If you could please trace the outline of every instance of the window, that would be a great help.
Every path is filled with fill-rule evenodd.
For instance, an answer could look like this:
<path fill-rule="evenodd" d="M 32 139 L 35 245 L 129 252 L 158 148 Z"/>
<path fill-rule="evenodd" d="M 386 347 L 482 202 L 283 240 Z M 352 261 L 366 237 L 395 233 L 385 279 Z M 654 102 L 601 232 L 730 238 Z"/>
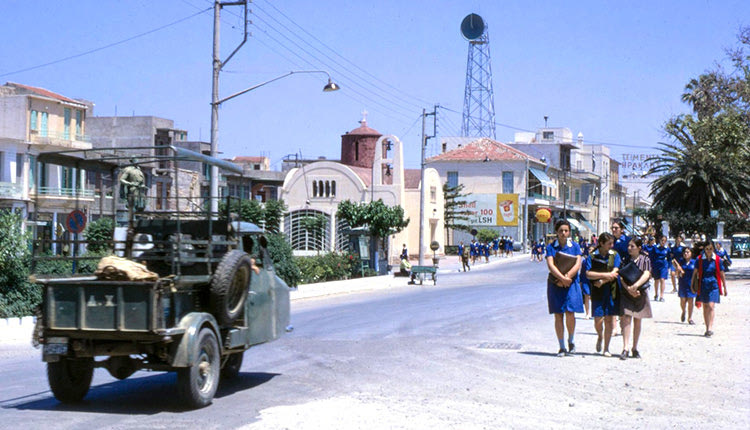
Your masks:
<path fill-rule="evenodd" d="M 606 208 L 607 206 L 608 208 L 608 200 L 609 202 L 608 193 L 606 192 L 604 192 L 602 196 L 602 206 Z"/>
<path fill-rule="evenodd" d="M 456 171 L 451 171 L 447 172 L 447 185 L 452 188 L 454 188 L 458 186 L 458 172 Z"/>
<path fill-rule="evenodd" d="M 545 140 L 550 140 L 554 139 L 554 132 L 552 131 L 543 131 L 542 135 L 542 139 Z"/>
<path fill-rule="evenodd" d="M 580 189 L 576 189 L 574 193 L 574 200 L 576 203 L 580 203 Z"/>
<path fill-rule="evenodd" d="M 331 181 L 331 196 L 334 197 L 336 196 L 336 183 L 335 181 Z"/>
<path fill-rule="evenodd" d="M 576 167 L 578 171 L 582 170 L 582 160 L 577 160 L 576 163 Z"/>
<path fill-rule="evenodd" d="M 514 183 L 513 172 L 511 171 L 505 171 L 507 172 L 502 172 L 502 181 L 503 193 L 513 193 L 514 191 L 514 186 L 513 181 Z"/>
<path fill-rule="evenodd" d="M 65 108 L 64 111 L 64 127 L 63 138 L 66 139 L 70 139 L 70 135 L 71 115 L 71 109 L 69 108 Z"/>
<path fill-rule="evenodd" d="M 313 197 L 318 197 L 318 188 L 317 181 L 313 181 L 312 184 L 312 191 Z"/>
<path fill-rule="evenodd" d="M 258 164 L 254 164 L 253 169 L 256 170 L 260 170 L 260 165 Z"/>
<path fill-rule="evenodd" d="M 76 139 L 81 139 L 82 135 L 82 111 L 80 110 L 76 110 Z"/>
<path fill-rule="evenodd" d="M 356 141 L 355 144 L 355 160 L 359 160 L 359 141 Z"/>
<path fill-rule="evenodd" d="M 31 110 L 30 117 L 30 129 L 36 131 L 38 131 L 38 112 L 35 110 Z"/>
<path fill-rule="evenodd" d="M 29 155 L 29 189 L 33 188 L 35 184 L 35 177 L 36 161 L 35 156 L 31 155 Z"/>
<path fill-rule="evenodd" d="M 46 112 L 42 112 L 41 115 L 41 122 L 40 135 L 45 137 L 48 136 L 48 113 Z"/>
<path fill-rule="evenodd" d="M 430 201 L 431 203 L 435 203 L 437 198 L 437 192 L 436 187 L 432 186 L 430 188 Z"/>
<path fill-rule="evenodd" d="M 444 142 L 442 144 L 442 153 L 448 152 L 447 151 L 447 144 L 448 143 Z"/>
<path fill-rule="evenodd" d="M 73 189 L 73 168 L 66 167 L 62 167 L 61 174 L 61 188 L 66 189 Z"/>

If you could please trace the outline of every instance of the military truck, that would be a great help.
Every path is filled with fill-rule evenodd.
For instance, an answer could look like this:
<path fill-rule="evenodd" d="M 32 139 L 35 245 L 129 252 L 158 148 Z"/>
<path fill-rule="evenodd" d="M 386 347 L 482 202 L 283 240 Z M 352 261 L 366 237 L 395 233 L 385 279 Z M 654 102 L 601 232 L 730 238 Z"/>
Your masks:
<path fill-rule="evenodd" d="M 47 376 L 52 393 L 61 402 L 81 401 L 90 389 L 94 368 L 103 367 L 115 378 L 124 379 L 141 369 L 177 372 L 177 391 L 187 408 L 201 408 L 211 403 L 221 379 L 236 377 L 242 364 L 244 352 L 252 346 L 277 339 L 289 325 L 289 287 L 274 272 L 263 230 L 252 224 L 233 219 L 228 198 L 225 213 L 211 213 L 208 202 L 184 204 L 185 197 L 175 192 L 171 203 L 155 208 L 146 184 L 135 185 L 144 189 L 142 196 L 121 196 L 129 190 L 116 179 L 119 172 L 135 165 L 145 166 L 147 180 L 153 166 L 164 166 L 166 160 L 173 173 L 171 180 L 177 181 L 186 174 L 181 166 L 193 163 L 218 166 L 223 170 L 243 175 L 240 166 L 184 149 L 171 146 L 160 148 L 160 154 L 132 156 L 121 149 L 104 155 L 91 151 L 40 154 L 37 162 L 84 167 L 89 174 L 109 171 L 110 192 L 100 187 L 99 198 L 112 197 L 112 212 L 123 214 L 122 205 L 127 207 L 126 239 L 109 241 L 109 248 L 131 261 L 143 264 L 154 275 L 151 280 L 111 279 L 77 273 L 68 276 L 36 274 L 32 277 L 43 291 L 42 310 L 35 336 L 42 348 L 42 360 L 47 363 Z M 53 240 L 37 238 L 34 242 L 35 266 L 58 262 L 72 261 L 73 272 L 92 257 L 79 249 L 92 244 L 73 235 Z M 34 215 L 43 207 L 43 202 L 37 202 Z M 63 242 L 70 248 L 65 254 Z"/>

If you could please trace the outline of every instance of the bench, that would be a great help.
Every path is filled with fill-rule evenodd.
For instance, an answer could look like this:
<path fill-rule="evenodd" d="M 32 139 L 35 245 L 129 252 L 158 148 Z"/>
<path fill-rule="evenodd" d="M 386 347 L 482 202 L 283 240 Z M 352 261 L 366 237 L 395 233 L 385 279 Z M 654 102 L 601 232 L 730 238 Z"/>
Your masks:
<path fill-rule="evenodd" d="M 436 285 L 437 277 L 437 267 L 433 266 L 420 266 L 416 265 L 411 267 L 411 273 L 413 276 L 421 274 L 431 274 L 434 285 Z M 422 285 L 424 280 L 420 276 L 420 285 Z M 413 279 L 410 283 L 414 283 Z"/>

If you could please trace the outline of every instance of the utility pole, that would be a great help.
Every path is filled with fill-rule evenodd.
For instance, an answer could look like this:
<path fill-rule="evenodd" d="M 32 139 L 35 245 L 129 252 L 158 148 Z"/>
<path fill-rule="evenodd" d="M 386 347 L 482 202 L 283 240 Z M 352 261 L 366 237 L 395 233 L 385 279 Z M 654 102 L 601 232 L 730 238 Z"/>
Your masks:
<path fill-rule="evenodd" d="M 522 247 L 523 253 L 527 252 L 528 223 L 528 200 L 529 196 L 528 192 L 529 186 L 529 158 L 527 154 L 525 162 L 525 181 L 524 179 L 525 187 L 524 207 L 523 216 L 523 229 L 521 237 L 522 243 Z"/>
<path fill-rule="evenodd" d="M 426 116 L 435 116 L 438 106 L 436 105 L 432 113 L 427 113 L 425 108 L 423 109 L 422 116 L 422 131 L 421 154 L 421 173 L 420 186 L 419 237 L 419 249 L 418 264 L 422 267 L 424 259 L 424 218 L 425 196 L 425 154 L 427 142 L 428 139 L 435 137 L 435 135 L 429 136 L 426 135 Z M 436 126 L 434 123 L 434 131 L 436 130 Z"/>
<path fill-rule="evenodd" d="M 219 118 L 218 111 L 220 103 L 219 96 L 219 76 L 221 70 L 244 44 L 247 40 L 248 35 L 247 4 L 247 0 L 228 2 L 223 2 L 214 0 L 214 9 L 213 45 L 212 72 L 212 91 L 211 114 L 210 149 L 210 156 L 216 158 L 218 154 L 218 131 L 219 127 L 218 122 Z M 244 7 L 244 36 L 242 41 L 226 59 L 222 62 L 220 58 L 220 15 L 221 9 L 225 6 L 235 6 L 240 5 Z M 211 217 L 218 217 L 219 187 L 219 167 L 213 164 L 210 169 L 210 176 L 209 180 L 210 186 L 210 209 Z"/>

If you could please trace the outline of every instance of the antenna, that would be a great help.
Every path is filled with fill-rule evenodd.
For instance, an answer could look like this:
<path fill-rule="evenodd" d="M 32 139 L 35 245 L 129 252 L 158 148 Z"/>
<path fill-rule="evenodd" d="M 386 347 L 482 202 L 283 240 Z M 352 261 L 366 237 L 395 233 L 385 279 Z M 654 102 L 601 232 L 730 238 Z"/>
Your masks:
<path fill-rule="evenodd" d="M 495 122 L 494 97 L 492 82 L 491 61 L 489 43 L 488 27 L 480 16 L 472 13 L 466 16 L 461 23 L 461 32 L 464 38 L 469 42 L 462 127 L 462 136 L 488 137 L 496 139 Z"/>

